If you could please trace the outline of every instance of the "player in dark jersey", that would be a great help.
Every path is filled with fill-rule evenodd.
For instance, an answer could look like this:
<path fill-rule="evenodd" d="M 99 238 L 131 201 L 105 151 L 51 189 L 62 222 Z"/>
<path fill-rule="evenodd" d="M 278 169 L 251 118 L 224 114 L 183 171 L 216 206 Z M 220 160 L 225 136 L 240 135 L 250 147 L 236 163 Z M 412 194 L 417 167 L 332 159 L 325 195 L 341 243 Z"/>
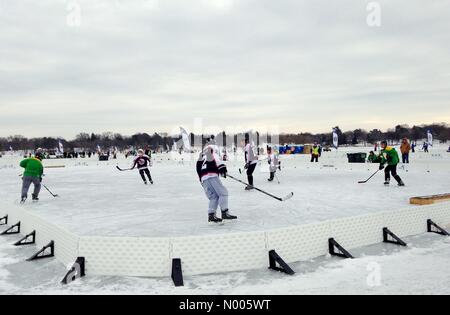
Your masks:
<path fill-rule="evenodd" d="M 143 180 L 145 185 L 147 185 L 147 180 L 146 176 L 147 176 L 150 183 L 153 184 L 153 182 L 149 169 L 152 165 L 152 164 L 151 160 L 149 156 L 144 154 L 144 152 L 142 149 L 138 150 L 138 154 L 134 160 L 133 163 L 132 169 L 136 168 L 137 167 L 141 176 L 142 180 Z"/>
<path fill-rule="evenodd" d="M 237 217 L 229 213 L 228 204 L 228 191 L 225 186 L 221 183 L 219 176 L 227 177 L 227 169 L 215 151 L 215 145 L 208 145 L 200 155 L 196 165 L 197 172 L 201 183 L 204 189 L 206 195 L 209 200 L 208 219 L 209 223 L 222 223 L 223 220 L 236 220 Z M 220 207 L 222 214 L 221 218 L 216 217 L 217 208 Z"/>

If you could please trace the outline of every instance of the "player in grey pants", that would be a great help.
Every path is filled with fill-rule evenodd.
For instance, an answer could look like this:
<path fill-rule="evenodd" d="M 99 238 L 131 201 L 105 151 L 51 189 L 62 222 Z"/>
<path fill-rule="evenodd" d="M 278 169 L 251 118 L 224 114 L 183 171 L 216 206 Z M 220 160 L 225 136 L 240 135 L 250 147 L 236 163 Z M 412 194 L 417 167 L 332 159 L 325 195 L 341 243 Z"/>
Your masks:
<path fill-rule="evenodd" d="M 212 177 L 203 181 L 202 185 L 205 191 L 206 196 L 209 200 L 209 209 L 208 213 L 215 215 L 218 207 L 220 206 L 221 210 L 228 210 L 228 192 L 227 188 L 223 185 L 218 177 Z"/>
<path fill-rule="evenodd" d="M 36 199 L 40 192 L 41 188 L 41 179 L 36 177 L 26 176 L 21 180 L 23 180 L 21 197 L 22 199 L 23 200 L 27 198 L 28 192 L 31 184 L 33 183 L 34 187 L 33 198 Z"/>
<path fill-rule="evenodd" d="M 209 144 L 200 154 L 196 166 L 197 172 L 204 191 L 209 201 L 208 216 L 208 221 L 211 223 L 220 223 L 224 220 L 235 220 L 237 217 L 229 213 L 228 204 L 228 190 L 223 185 L 219 177 L 220 176 L 226 177 L 227 173 L 227 169 L 226 167 L 215 152 L 215 147 Z M 222 218 L 218 218 L 216 215 L 217 208 L 220 206 L 222 214 Z"/>

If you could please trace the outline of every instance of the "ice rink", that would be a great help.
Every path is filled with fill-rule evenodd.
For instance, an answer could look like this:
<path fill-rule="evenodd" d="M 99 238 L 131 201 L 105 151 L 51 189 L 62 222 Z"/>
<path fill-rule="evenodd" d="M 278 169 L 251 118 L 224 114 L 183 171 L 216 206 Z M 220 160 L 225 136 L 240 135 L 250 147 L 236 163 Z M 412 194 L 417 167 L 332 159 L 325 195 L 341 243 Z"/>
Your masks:
<path fill-rule="evenodd" d="M 337 151 L 325 152 L 319 164 L 310 164 L 308 155 L 282 156 L 282 171 L 277 173 L 281 184 L 267 182 L 268 174 L 267 162 L 261 162 L 255 174 L 255 186 L 282 197 L 293 191 L 295 197 L 282 203 L 256 191 L 246 192 L 243 185 L 230 179 L 222 179 L 229 191 L 230 210 L 239 217 L 238 221 L 219 226 L 212 226 L 207 223 L 207 201 L 195 171 L 196 155 L 158 154 L 153 156 L 154 165 L 151 170 L 155 185 L 144 186 L 137 171 L 118 172 L 116 165 L 126 168 L 131 164 L 131 158 L 125 159 L 122 155 L 116 160 L 100 163 L 96 157 L 89 159 L 44 160 L 46 166 L 64 165 L 66 168 L 48 168 L 45 172 L 44 183 L 61 198 L 54 198 L 43 189 L 38 203 L 28 202 L 23 206 L 49 221 L 66 228 L 79 235 L 106 236 L 177 236 L 219 234 L 243 231 L 265 230 L 375 212 L 394 210 L 409 207 L 409 197 L 450 192 L 450 155 L 443 147 L 433 148 L 430 153 L 418 152 L 412 155 L 410 165 L 399 165 L 399 173 L 407 187 L 397 187 L 394 180 L 389 188 L 383 185 L 384 176 L 381 172 L 367 184 L 358 184 L 358 180 L 364 180 L 377 170 L 378 164 L 348 164 L 346 152 L 369 152 L 371 148 L 342 148 Z M 5 154 L 0 160 L 0 197 L 2 206 L 19 202 L 22 171 L 18 165 L 22 157 Z M 240 174 L 239 168 L 243 168 L 243 156 L 237 153 L 228 164 L 229 173 L 245 181 L 247 176 Z"/>

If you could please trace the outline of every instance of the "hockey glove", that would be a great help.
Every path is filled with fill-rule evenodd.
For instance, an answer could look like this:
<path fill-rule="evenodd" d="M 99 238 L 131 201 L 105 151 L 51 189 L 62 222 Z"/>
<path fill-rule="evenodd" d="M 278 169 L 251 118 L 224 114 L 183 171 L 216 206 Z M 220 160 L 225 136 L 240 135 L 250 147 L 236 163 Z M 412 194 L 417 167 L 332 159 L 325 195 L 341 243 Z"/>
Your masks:
<path fill-rule="evenodd" d="M 225 165 L 223 165 L 219 167 L 219 173 L 222 177 L 226 178 L 227 176 L 227 169 Z"/>
<path fill-rule="evenodd" d="M 379 169 L 379 170 L 383 170 L 385 168 L 383 164 L 380 164 Z"/>

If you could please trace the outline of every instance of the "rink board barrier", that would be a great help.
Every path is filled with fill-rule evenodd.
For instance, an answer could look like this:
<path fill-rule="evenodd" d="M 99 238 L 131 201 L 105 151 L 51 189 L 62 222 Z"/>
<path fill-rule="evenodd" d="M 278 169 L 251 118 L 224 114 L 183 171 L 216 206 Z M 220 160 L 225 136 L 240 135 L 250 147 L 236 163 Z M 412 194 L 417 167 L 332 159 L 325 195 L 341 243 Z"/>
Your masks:
<path fill-rule="evenodd" d="M 7 214 L 8 216 L 8 227 L 19 222 L 21 223 L 21 235 L 24 236 L 36 230 L 36 247 L 40 249 L 52 241 L 55 241 L 55 258 L 66 266 L 72 265 L 78 256 L 78 251 L 79 237 L 65 229 L 58 226 L 42 218 L 23 208 L 16 206 L 11 206 L 9 211 L 1 210 L 2 217 Z"/>
<path fill-rule="evenodd" d="M 18 206 L 0 209 L 0 216 L 8 214 L 8 226 L 21 222 L 21 234 L 24 235 L 36 230 L 36 245 L 39 249 L 51 241 L 55 241 L 55 255 L 57 260 L 69 267 L 78 257 L 85 257 L 87 275 L 152 277 L 167 277 L 171 275 L 172 259 L 181 258 L 183 273 L 187 275 L 197 275 L 268 268 L 268 252 L 273 249 L 288 263 L 304 261 L 328 254 L 328 239 L 332 237 L 345 248 L 349 250 L 383 242 L 382 230 L 385 226 L 400 237 L 413 236 L 427 232 L 427 218 L 446 228 L 450 225 L 450 201 L 426 206 L 411 207 L 404 209 L 344 218 L 265 231 L 227 233 L 229 234 L 177 237 L 171 238 L 78 236 Z M 7 228 L 2 225 L 2 230 Z"/>

